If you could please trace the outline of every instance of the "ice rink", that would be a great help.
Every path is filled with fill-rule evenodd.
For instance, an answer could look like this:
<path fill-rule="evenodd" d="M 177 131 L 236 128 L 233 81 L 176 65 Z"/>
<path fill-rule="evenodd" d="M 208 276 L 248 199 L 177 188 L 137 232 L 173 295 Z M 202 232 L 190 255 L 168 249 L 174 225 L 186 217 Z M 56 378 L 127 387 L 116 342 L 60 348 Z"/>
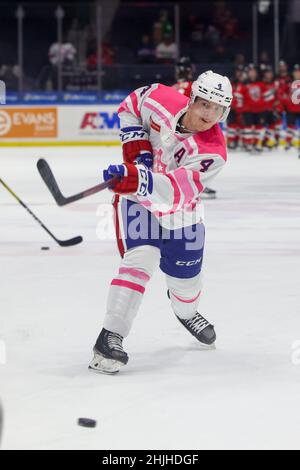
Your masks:
<path fill-rule="evenodd" d="M 262 155 L 230 154 L 227 166 L 215 181 L 219 199 L 205 202 L 207 232 L 205 262 L 205 287 L 199 310 L 215 325 L 218 337 L 216 350 L 204 351 L 174 317 L 167 299 L 163 273 L 158 272 L 149 283 L 141 310 L 125 346 L 130 358 L 128 366 L 115 376 L 97 375 L 87 369 L 93 345 L 101 327 L 109 284 L 118 267 L 119 259 L 114 239 L 100 240 L 97 235 L 102 228 L 101 211 L 112 198 L 109 190 L 64 208 L 57 207 L 35 168 L 38 157 L 45 157 L 52 166 L 64 193 L 68 195 L 99 183 L 102 178 L 101 169 L 111 162 L 120 161 L 121 147 L 54 148 L 2 148 L 0 152 L 0 175 L 60 239 L 82 234 L 85 242 L 74 248 L 59 248 L 0 184 L 0 289 L 0 395 L 5 413 L 2 448 L 9 449 L 243 449 L 300 448 L 300 204 L 300 162 L 295 151 L 267 153 Z M 77 426 L 77 417 L 95 418 L 99 424 L 94 430 Z M 41 246 L 50 246 L 50 251 L 41 251 Z"/>

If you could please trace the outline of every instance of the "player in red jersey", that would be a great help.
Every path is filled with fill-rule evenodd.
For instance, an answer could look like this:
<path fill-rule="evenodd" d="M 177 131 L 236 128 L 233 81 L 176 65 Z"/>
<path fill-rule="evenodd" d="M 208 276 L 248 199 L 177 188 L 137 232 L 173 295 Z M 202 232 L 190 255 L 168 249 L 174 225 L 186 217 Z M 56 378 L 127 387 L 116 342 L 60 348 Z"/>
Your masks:
<path fill-rule="evenodd" d="M 261 116 L 263 121 L 264 129 L 264 136 L 263 141 L 268 148 L 271 149 L 276 145 L 275 132 L 275 124 L 276 120 L 275 113 L 278 100 L 278 88 L 276 83 L 274 79 L 274 75 L 273 70 L 271 66 L 265 66 L 262 72 L 262 112 Z"/>
<path fill-rule="evenodd" d="M 287 128 L 286 147 L 287 151 L 292 145 L 299 146 L 299 137 L 298 133 L 300 124 L 300 64 L 295 64 L 293 68 L 292 77 L 292 81 L 286 84 L 285 90 L 282 101 L 285 110 L 287 114 Z"/>
<path fill-rule="evenodd" d="M 239 141 L 242 136 L 243 130 L 243 118 L 244 104 L 245 72 L 243 66 L 237 66 L 235 70 L 234 76 L 232 80 L 231 79 L 233 93 L 233 97 L 231 111 L 227 121 L 228 148 L 233 149 L 237 148 Z"/>
<path fill-rule="evenodd" d="M 189 57 L 183 57 L 179 59 L 176 65 L 176 78 L 177 82 L 173 86 L 178 92 L 190 98 L 191 93 L 192 89 L 193 77 L 193 66 L 191 62 Z M 216 199 L 216 191 L 206 186 L 202 193 L 206 199 Z"/>
<path fill-rule="evenodd" d="M 285 97 L 288 93 L 289 87 L 292 81 L 292 78 L 289 72 L 287 63 L 283 59 L 279 63 L 279 70 L 275 80 L 278 91 L 278 96 L 279 98 L 277 104 L 278 118 L 275 124 L 275 135 L 277 142 L 284 144 L 286 141 L 286 148 L 289 148 L 289 144 L 287 143 L 288 139 L 288 134 L 283 127 L 283 112 L 285 112 L 285 103 L 284 105 Z"/>
<path fill-rule="evenodd" d="M 247 151 L 255 150 L 260 152 L 262 149 L 262 145 L 264 132 L 263 121 L 261 114 L 263 107 L 263 84 L 259 77 L 257 67 L 250 63 L 247 69 L 248 78 L 243 92 L 244 102 L 244 117 L 245 123 L 244 140 L 245 146 Z"/>
<path fill-rule="evenodd" d="M 188 57 L 183 57 L 176 63 L 176 78 L 177 82 L 172 86 L 176 89 L 181 93 L 190 98 L 191 92 L 192 83 L 193 75 L 193 67 Z"/>
<path fill-rule="evenodd" d="M 279 91 L 279 93 L 284 92 L 286 89 L 286 85 L 290 84 L 292 80 L 291 76 L 289 73 L 288 67 L 285 61 L 281 60 L 279 63 L 279 69 L 277 77 L 276 75 L 276 80 Z"/>

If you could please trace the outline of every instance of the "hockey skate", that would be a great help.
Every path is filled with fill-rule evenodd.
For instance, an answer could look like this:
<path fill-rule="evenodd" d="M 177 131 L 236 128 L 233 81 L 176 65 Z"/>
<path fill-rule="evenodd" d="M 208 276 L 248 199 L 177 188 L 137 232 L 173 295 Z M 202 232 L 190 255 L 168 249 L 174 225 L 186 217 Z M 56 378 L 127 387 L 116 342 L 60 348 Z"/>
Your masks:
<path fill-rule="evenodd" d="M 202 193 L 203 200 L 204 199 L 215 199 L 216 197 L 216 191 L 210 188 L 206 187 L 205 187 Z"/>
<path fill-rule="evenodd" d="M 292 147 L 292 145 L 291 141 L 288 141 L 285 145 L 284 149 L 285 151 L 289 151 Z"/>
<path fill-rule="evenodd" d="M 245 151 L 248 153 L 253 153 L 254 151 L 254 146 L 251 144 L 246 144 L 245 147 Z"/>
<path fill-rule="evenodd" d="M 263 148 L 261 146 L 257 145 L 254 149 L 256 153 L 262 153 L 263 152 Z"/>
<path fill-rule="evenodd" d="M 232 141 L 234 142 L 229 142 L 228 145 L 228 149 L 232 150 L 236 150 L 237 148 L 238 142 L 236 141 Z"/>
<path fill-rule="evenodd" d="M 123 337 L 116 333 L 106 330 L 103 328 L 98 338 L 94 347 L 94 357 L 89 366 L 89 368 L 101 373 L 108 374 L 115 374 L 119 371 L 122 366 L 127 364 L 128 360 L 128 355 L 123 349 L 122 343 Z"/>
<path fill-rule="evenodd" d="M 206 346 L 214 347 L 214 344 L 216 340 L 216 334 L 213 325 L 208 322 L 200 313 L 196 312 L 196 314 L 190 319 L 183 319 L 175 315 L 178 319 L 187 330 L 201 343 Z"/>

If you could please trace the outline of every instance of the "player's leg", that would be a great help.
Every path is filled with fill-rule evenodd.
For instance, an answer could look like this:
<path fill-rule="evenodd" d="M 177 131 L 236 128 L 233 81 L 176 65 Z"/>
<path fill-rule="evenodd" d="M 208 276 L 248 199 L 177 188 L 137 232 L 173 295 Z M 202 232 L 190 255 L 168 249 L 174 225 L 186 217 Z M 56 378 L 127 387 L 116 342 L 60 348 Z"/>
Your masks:
<path fill-rule="evenodd" d="M 276 146 L 279 147 L 285 147 L 286 143 L 287 122 L 286 121 L 286 113 L 287 112 L 279 111 L 276 118 L 275 119 L 275 134 Z"/>
<path fill-rule="evenodd" d="M 255 123 L 255 150 L 260 153 L 263 149 L 263 143 L 266 131 L 265 118 L 265 113 L 255 113 L 254 117 Z"/>
<path fill-rule="evenodd" d="M 167 276 L 168 293 L 174 313 L 183 326 L 201 343 L 209 346 L 214 344 L 216 339 L 216 335 L 214 327 L 205 317 L 198 312 L 197 308 L 199 303 L 201 291 L 201 274 L 200 274 L 193 278 L 184 280 Z"/>
<path fill-rule="evenodd" d="M 296 145 L 298 152 L 298 156 L 300 159 L 300 112 L 299 112 L 297 113 L 296 114 Z"/>
<path fill-rule="evenodd" d="M 267 113 L 266 111 L 266 124 L 267 128 L 266 141 L 266 145 L 269 149 L 273 149 L 274 148 L 276 144 L 275 133 L 275 117 L 273 112 L 272 111 L 268 111 Z"/>
<path fill-rule="evenodd" d="M 227 124 L 228 148 L 231 149 L 236 149 L 237 145 L 238 137 L 238 131 L 237 114 L 235 110 L 231 110 L 231 111 L 228 117 Z"/>
<path fill-rule="evenodd" d="M 298 141 L 299 131 L 298 133 L 299 119 L 299 113 L 294 112 L 293 115 L 293 122 L 292 129 L 293 133 L 292 138 L 292 146 L 297 149 L 299 148 Z"/>
<path fill-rule="evenodd" d="M 286 139 L 286 143 L 285 150 L 289 150 L 292 146 L 295 133 L 296 115 L 295 113 L 287 111 L 287 126 Z"/>
<path fill-rule="evenodd" d="M 210 345 L 215 342 L 216 336 L 213 326 L 197 311 L 202 287 L 201 272 L 204 248 L 205 234 L 205 229 L 203 224 L 197 224 L 192 227 L 183 228 L 181 240 L 173 237 L 169 241 L 163 242 L 163 246 L 161 252 L 162 256 L 160 266 L 162 270 L 166 275 L 166 280 L 168 289 L 168 293 L 174 313 L 183 326 L 203 344 Z M 192 241 L 192 232 L 194 232 L 194 240 Z M 173 234 L 177 233 L 176 229 Z"/>
<path fill-rule="evenodd" d="M 114 277 L 110 285 L 105 316 L 102 329 L 96 341 L 94 348 L 94 358 L 90 364 L 90 368 L 106 373 L 114 373 L 119 371 L 120 367 L 128 362 L 128 356 L 123 347 L 123 340 L 129 333 L 142 301 L 146 286 L 152 275 L 154 270 L 159 264 L 160 254 L 159 249 L 152 246 L 145 245 L 133 248 L 126 252 L 120 266 L 118 274 Z"/>
<path fill-rule="evenodd" d="M 245 125 L 243 133 L 244 144 L 246 152 L 250 152 L 253 150 L 254 138 L 253 112 L 247 112 L 245 113 L 244 114 L 244 119 Z"/>
<path fill-rule="evenodd" d="M 106 330 L 113 331 L 124 337 L 128 336 L 132 325 L 142 301 L 147 284 L 156 268 L 159 267 L 160 253 L 158 248 L 149 245 L 145 245 L 130 249 L 125 254 L 121 262 L 118 273 L 111 282 L 107 303 L 107 308 L 103 326 Z"/>
<path fill-rule="evenodd" d="M 245 123 L 245 121 L 244 112 L 239 112 L 238 115 L 238 143 L 237 148 L 240 149 L 244 149 L 245 145 L 244 141 Z"/>
<path fill-rule="evenodd" d="M 132 204 L 123 199 L 116 222 L 116 226 L 119 230 L 119 234 L 124 235 L 126 230 L 126 239 L 122 240 L 124 251 L 122 260 L 117 275 L 113 278 L 109 290 L 106 312 L 102 329 L 94 347 L 94 358 L 90 365 L 91 369 L 106 373 L 117 373 L 120 367 L 128 362 L 128 357 L 123 348 L 123 338 L 128 335 L 142 301 L 146 286 L 154 271 L 158 267 L 160 258 L 159 243 L 159 238 L 148 240 L 148 228 L 150 233 L 160 235 L 147 223 L 150 218 L 152 223 L 157 224 L 157 222 L 146 209 L 142 208 L 138 211 L 142 213 L 143 220 L 139 219 L 140 224 L 147 228 L 144 237 L 139 237 L 135 230 L 134 225 L 138 220 L 130 214 L 130 208 Z M 152 245 L 144 244 L 151 241 Z"/>

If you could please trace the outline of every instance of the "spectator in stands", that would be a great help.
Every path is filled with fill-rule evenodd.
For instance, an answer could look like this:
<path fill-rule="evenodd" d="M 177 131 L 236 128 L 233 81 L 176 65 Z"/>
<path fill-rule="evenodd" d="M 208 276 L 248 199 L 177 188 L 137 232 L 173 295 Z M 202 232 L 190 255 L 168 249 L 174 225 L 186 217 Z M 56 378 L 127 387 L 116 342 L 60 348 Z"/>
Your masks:
<path fill-rule="evenodd" d="M 71 26 L 66 36 L 67 42 L 73 44 L 77 52 L 77 62 L 80 64 L 84 64 L 86 59 L 87 51 L 87 44 L 89 28 L 88 26 L 81 28 L 79 22 L 78 18 L 73 18 Z"/>
<path fill-rule="evenodd" d="M 236 25 L 236 23 L 233 19 L 232 21 L 226 22 L 223 27 L 223 31 L 222 36 L 224 40 L 231 40 L 238 39 L 238 35 Z"/>
<path fill-rule="evenodd" d="M 153 28 L 152 35 L 154 45 L 156 46 L 162 42 L 162 36 L 163 38 L 162 29 L 162 25 L 160 22 L 156 22 L 153 24 Z"/>
<path fill-rule="evenodd" d="M 2 65 L 1 69 L 0 70 L 0 79 L 5 82 L 7 92 L 8 91 L 17 91 L 18 89 L 18 77 L 15 72 L 14 67 L 9 65 Z"/>
<path fill-rule="evenodd" d="M 190 39 L 193 43 L 197 43 L 198 44 L 203 42 L 204 36 L 204 26 L 202 23 L 198 22 L 196 22 L 190 34 Z"/>
<path fill-rule="evenodd" d="M 145 63 L 143 64 L 149 63 L 153 63 L 155 60 L 155 50 L 152 44 L 151 45 L 151 40 L 149 35 L 143 35 L 142 37 L 141 44 L 137 51 L 137 59 L 138 63 Z"/>
<path fill-rule="evenodd" d="M 108 39 L 104 39 L 102 43 L 102 59 L 103 65 L 112 65 L 114 64 L 115 54 L 113 47 L 111 45 L 109 40 Z"/>
<path fill-rule="evenodd" d="M 97 39 L 95 25 L 90 25 L 88 26 L 87 37 L 87 43 L 86 58 L 88 58 L 91 56 L 95 56 L 97 53 Z"/>
<path fill-rule="evenodd" d="M 169 18 L 169 12 L 166 10 L 161 10 L 159 14 L 159 20 L 157 20 L 161 23 L 162 27 L 162 34 L 165 35 L 169 34 L 173 34 L 173 27 L 171 22 Z"/>
<path fill-rule="evenodd" d="M 221 38 L 226 41 L 228 46 L 230 41 L 238 39 L 240 36 L 240 32 L 238 29 L 238 22 L 237 18 L 233 16 L 232 11 L 226 7 L 226 4 L 222 3 L 224 4 L 219 4 L 216 8 L 214 16 L 213 23 L 221 33 Z"/>
<path fill-rule="evenodd" d="M 50 63 L 54 66 L 58 66 L 60 63 L 64 65 L 69 65 L 73 64 L 75 59 L 76 53 L 77 52 L 74 46 L 70 43 L 62 43 L 60 44 L 56 42 L 50 46 L 48 54 L 49 59 Z"/>
<path fill-rule="evenodd" d="M 245 67 L 247 63 L 245 57 L 246 56 L 242 53 L 240 52 L 235 55 L 234 62 L 235 67 L 241 66 Z"/>
<path fill-rule="evenodd" d="M 115 56 L 115 52 L 111 45 L 109 40 L 107 36 L 106 37 L 102 42 L 101 47 L 102 45 L 102 65 L 106 66 L 113 65 L 114 63 Z M 95 45 L 95 49 L 91 49 L 86 61 L 88 67 L 92 69 L 97 67 L 97 53 L 98 55 L 96 43 Z"/>
<path fill-rule="evenodd" d="M 74 65 L 77 52 L 75 48 L 72 44 L 67 42 L 60 43 L 54 42 L 50 47 L 48 52 L 48 56 L 50 64 L 42 70 L 38 80 L 39 83 L 42 88 L 46 88 L 48 90 L 57 89 L 58 85 L 58 67 L 60 64 L 65 68 L 71 67 Z"/>
<path fill-rule="evenodd" d="M 204 25 L 201 23 L 196 15 L 190 15 L 187 22 L 187 27 L 188 35 L 191 42 L 198 43 L 198 44 L 202 42 L 204 38 Z"/>
<path fill-rule="evenodd" d="M 210 45 L 214 47 L 216 47 L 220 42 L 220 32 L 213 24 L 209 25 L 206 32 L 205 37 Z"/>
<path fill-rule="evenodd" d="M 269 54 L 266 50 L 262 50 L 259 56 L 259 64 L 265 66 L 269 66 L 271 65 L 270 56 L 269 58 Z"/>
<path fill-rule="evenodd" d="M 163 41 L 156 47 L 155 54 L 156 59 L 161 63 L 170 64 L 174 62 L 177 58 L 178 50 L 177 51 L 177 46 L 173 39 L 172 35 L 168 34 L 164 34 Z"/>
<path fill-rule="evenodd" d="M 224 2 L 217 2 L 219 3 L 215 4 L 213 11 L 213 22 L 220 27 L 222 27 L 224 19 L 226 19 L 226 17 L 228 14 L 228 10 Z"/>
<path fill-rule="evenodd" d="M 222 63 L 231 62 L 232 60 L 231 54 L 229 52 L 222 44 L 218 44 L 215 48 L 214 51 L 211 56 L 211 61 L 217 63 Z"/>
<path fill-rule="evenodd" d="M 67 42 L 73 44 L 77 51 L 81 40 L 81 33 L 79 25 L 79 22 L 77 18 L 74 18 L 72 21 L 71 26 L 66 35 L 67 39 Z"/>
<path fill-rule="evenodd" d="M 152 28 L 152 32 L 153 44 L 156 46 L 160 44 L 163 40 L 164 35 L 172 35 L 173 31 L 173 27 L 171 22 L 169 18 L 169 14 L 167 10 L 160 10 L 159 14 L 159 18 L 155 21 Z"/>

